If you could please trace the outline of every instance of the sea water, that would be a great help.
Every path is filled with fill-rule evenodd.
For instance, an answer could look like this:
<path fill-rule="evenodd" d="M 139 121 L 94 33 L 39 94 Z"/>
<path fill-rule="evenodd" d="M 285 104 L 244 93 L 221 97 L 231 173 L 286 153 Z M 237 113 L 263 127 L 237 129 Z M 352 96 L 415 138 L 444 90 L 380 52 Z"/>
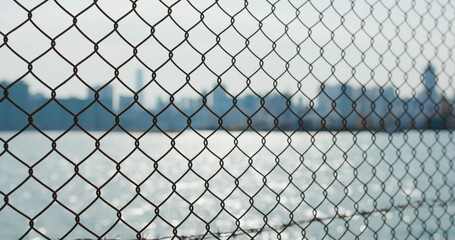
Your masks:
<path fill-rule="evenodd" d="M 195 236 L 202 238 L 216 237 L 224 239 L 234 236 L 239 239 L 303 239 L 341 238 L 352 239 L 359 235 L 361 239 L 419 238 L 448 238 L 455 236 L 453 221 L 455 213 L 454 195 L 455 177 L 455 143 L 452 132 L 426 130 L 391 133 L 351 132 L 266 132 L 186 131 L 182 133 L 96 132 L 70 131 L 66 133 L 54 131 L 47 132 L 25 131 L 16 136 L 17 132 L 0 132 L 4 147 L 0 157 L 0 230 L 0 239 L 50 239 L 107 238 L 133 239 L 137 237 L 156 238 Z"/>

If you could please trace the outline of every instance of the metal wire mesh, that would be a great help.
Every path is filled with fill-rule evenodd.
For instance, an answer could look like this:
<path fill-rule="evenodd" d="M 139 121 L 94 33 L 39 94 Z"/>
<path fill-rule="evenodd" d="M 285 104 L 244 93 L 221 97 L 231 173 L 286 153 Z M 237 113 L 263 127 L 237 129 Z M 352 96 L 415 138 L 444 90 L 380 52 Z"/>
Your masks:
<path fill-rule="evenodd" d="M 9 0 L 0 2 L 0 71 L 2 94 L 0 100 L 0 139 L 3 145 L 0 155 L 0 193 L 4 199 L 0 209 L 0 237 L 7 239 L 207 239 L 390 239 L 455 238 L 454 157 L 454 90 L 455 5 L 450 0 L 374 1 L 215 1 L 181 0 L 172 1 L 118 0 L 71 1 L 67 0 L 41 1 Z"/>

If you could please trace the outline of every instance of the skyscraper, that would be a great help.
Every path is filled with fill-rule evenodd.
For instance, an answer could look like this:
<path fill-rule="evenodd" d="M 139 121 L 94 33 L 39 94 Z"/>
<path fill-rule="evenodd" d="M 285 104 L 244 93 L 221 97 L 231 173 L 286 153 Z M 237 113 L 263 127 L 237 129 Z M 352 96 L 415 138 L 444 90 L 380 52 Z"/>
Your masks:
<path fill-rule="evenodd" d="M 439 102 L 440 98 L 439 94 L 436 92 L 437 80 L 437 79 L 434 67 L 429 62 L 424 72 L 422 81 L 425 88 L 421 94 L 419 95 L 419 99 L 418 99 L 423 106 L 423 112 L 427 118 L 432 118 L 435 113 L 435 107 L 438 102 Z"/>
<path fill-rule="evenodd" d="M 138 100 L 139 103 L 142 104 L 144 103 L 144 94 L 145 90 L 142 90 L 140 93 L 139 91 L 144 87 L 143 73 L 142 69 L 137 69 L 136 74 L 136 91 L 139 92 L 138 94 L 139 99 Z"/>
<path fill-rule="evenodd" d="M 427 96 L 428 97 L 437 97 L 436 88 L 436 76 L 434 68 L 431 64 L 432 63 L 429 63 L 424 73 L 423 80 L 423 81 L 425 88 L 425 93 Z"/>

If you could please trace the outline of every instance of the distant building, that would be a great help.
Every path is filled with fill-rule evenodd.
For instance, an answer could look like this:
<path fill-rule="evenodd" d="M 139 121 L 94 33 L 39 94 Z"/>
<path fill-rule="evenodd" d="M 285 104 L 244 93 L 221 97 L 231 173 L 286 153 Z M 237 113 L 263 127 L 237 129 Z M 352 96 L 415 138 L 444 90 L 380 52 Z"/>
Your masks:
<path fill-rule="evenodd" d="M 441 96 L 439 94 L 436 90 L 437 84 L 437 78 L 434 67 L 429 63 L 423 74 L 422 78 L 422 82 L 425 88 L 420 94 L 418 98 L 419 102 L 423 105 L 423 112 L 427 118 L 432 118 L 436 112 L 436 107 L 437 103 L 441 100 Z"/>
<path fill-rule="evenodd" d="M 23 81 L 19 81 L 15 83 L 4 82 L 0 82 L 1 87 L 2 85 L 0 96 L 0 129 L 18 129 L 22 128 L 26 126 L 28 121 L 28 117 L 26 113 L 31 111 L 31 105 L 30 96 L 27 83 L 26 85 Z"/>
<path fill-rule="evenodd" d="M 134 101 L 134 97 L 130 94 L 131 95 L 124 96 L 120 96 L 119 101 L 119 111 L 117 112 L 123 112 L 124 110 L 132 105 Z"/>
<path fill-rule="evenodd" d="M 219 116 L 220 116 L 227 112 L 232 106 L 233 105 L 232 100 L 226 93 L 224 89 L 225 89 L 225 87 L 221 85 L 217 85 L 211 94 L 211 103 L 210 108 Z"/>
<path fill-rule="evenodd" d="M 98 89 L 99 96 L 99 100 L 104 106 L 106 108 L 112 111 L 113 111 L 113 87 L 110 85 L 106 85 L 108 86 L 101 87 L 97 87 L 94 89 Z"/>
<path fill-rule="evenodd" d="M 142 89 L 144 86 L 143 72 L 142 69 L 137 69 L 136 74 L 136 87 L 135 91 L 138 92 L 138 102 L 142 105 L 144 104 L 145 100 L 145 90 L 142 90 Z"/>
<path fill-rule="evenodd" d="M 374 130 L 383 130 L 389 126 L 393 120 L 391 113 L 395 96 L 394 88 L 390 87 L 381 86 L 383 87 L 364 88 L 365 90 L 356 101 L 356 109 L 358 114 L 360 115 L 359 124 L 358 126 Z"/>
<path fill-rule="evenodd" d="M 423 81 L 426 89 L 424 90 L 426 91 L 428 96 L 435 96 L 437 95 L 436 90 L 436 76 L 434 67 L 429 63 L 424 73 Z"/>
<path fill-rule="evenodd" d="M 93 92 L 92 98 L 89 93 L 89 98 L 86 100 L 94 103 L 90 107 L 81 114 L 81 119 L 80 123 L 82 127 L 89 129 L 100 130 L 105 130 L 110 128 L 114 125 L 114 121 L 115 117 L 113 114 L 114 111 L 113 106 L 113 89 L 111 85 L 97 87 L 93 88 L 98 92 Z M 98 95 L 98 102 L 94 100 L 97 93 Z"/>
<path fill-rule="evenodd" d="M 258 96 L 251 94 L 250 95 L 246 95 L 246 96 L 238 100 L 237 106 L 247 115 L 250 116 L 259 109 L 260 105 L 260 99 Z"/>
<path fill-rule="evenodd" d="M 353 103 L 360 95 L 360 91 L 346 84 L 339 83 L 335 85 L 324 85 L 324 87 L 321 86 L 321 92 L 318 98 L 318 105 L 316 109 L 317 114 L 321 115 L 321 117 L 325 117 L 326 123 L 326 127 L 333 129 L 340 129 L 344 127 L 353 128 L 357 126 L 358 117 L 353 108 Z"/>

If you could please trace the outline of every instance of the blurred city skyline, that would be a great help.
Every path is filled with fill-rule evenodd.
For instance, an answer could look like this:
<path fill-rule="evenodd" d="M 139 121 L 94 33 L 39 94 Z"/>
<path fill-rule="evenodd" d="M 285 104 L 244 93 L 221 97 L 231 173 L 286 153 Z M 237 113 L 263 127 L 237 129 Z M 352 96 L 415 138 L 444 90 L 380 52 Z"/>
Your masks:
<path fill-rule="evenodd" d="M 40 94 L 31 94 L 26 83 L 20 81 L 15 83 L 0 82 L 5 94 L 0 103 L 0 112 L 5 113 L 0 116 L 0 129 L 5 130 L 20 129 L 27 125 L 30 115 L 33 124 L 41 129 L 66 130 L 76 123 L 84 129 L 95 130 L 106 130 L 116 126 L 118 121 L 119 126 L 130 131 L 145 131 L 152 130 L 179 131 L 187 127 L 198 129 L 214 129 L 221 127 L 227 130 L 271 130 L 277 127 L 284 130 L 356 130 L 393 131 L 410 128 L 447 128 L 455 126 L 454 116 L 450 114 L 449 105 L 455 100 L 442 96 L 438 91 L 438 79 L 434 67 L 429 63 L 422 75 L 421 79 L 425 91 L 417 92 L 413 98 L 399 98 L 394 87 L 378 88 L 357 88 L 341 83 L 334 85 L 321 85 L 321 94 L 309 103 L 294 100 L 292 94 L 275 90 L 265 95 L 245 94 L 233 96 L 221 83 L 209 91 L 202 90 L 200 98 L 184 98 L 178 99 L 171 95 L 166 100 L 155 95 L 157 104 L 152 108 L 148 108 L 146 103 L 148 99 L 143 91 L 144 81 L 141 69 L 137 71 L 136 84 L 132 94 L 120 97 L 118 106 L 114 105 L 113 87 L 109 85 L 97 87 L 90 93 L 88 98 L 47 98 Z"/>

